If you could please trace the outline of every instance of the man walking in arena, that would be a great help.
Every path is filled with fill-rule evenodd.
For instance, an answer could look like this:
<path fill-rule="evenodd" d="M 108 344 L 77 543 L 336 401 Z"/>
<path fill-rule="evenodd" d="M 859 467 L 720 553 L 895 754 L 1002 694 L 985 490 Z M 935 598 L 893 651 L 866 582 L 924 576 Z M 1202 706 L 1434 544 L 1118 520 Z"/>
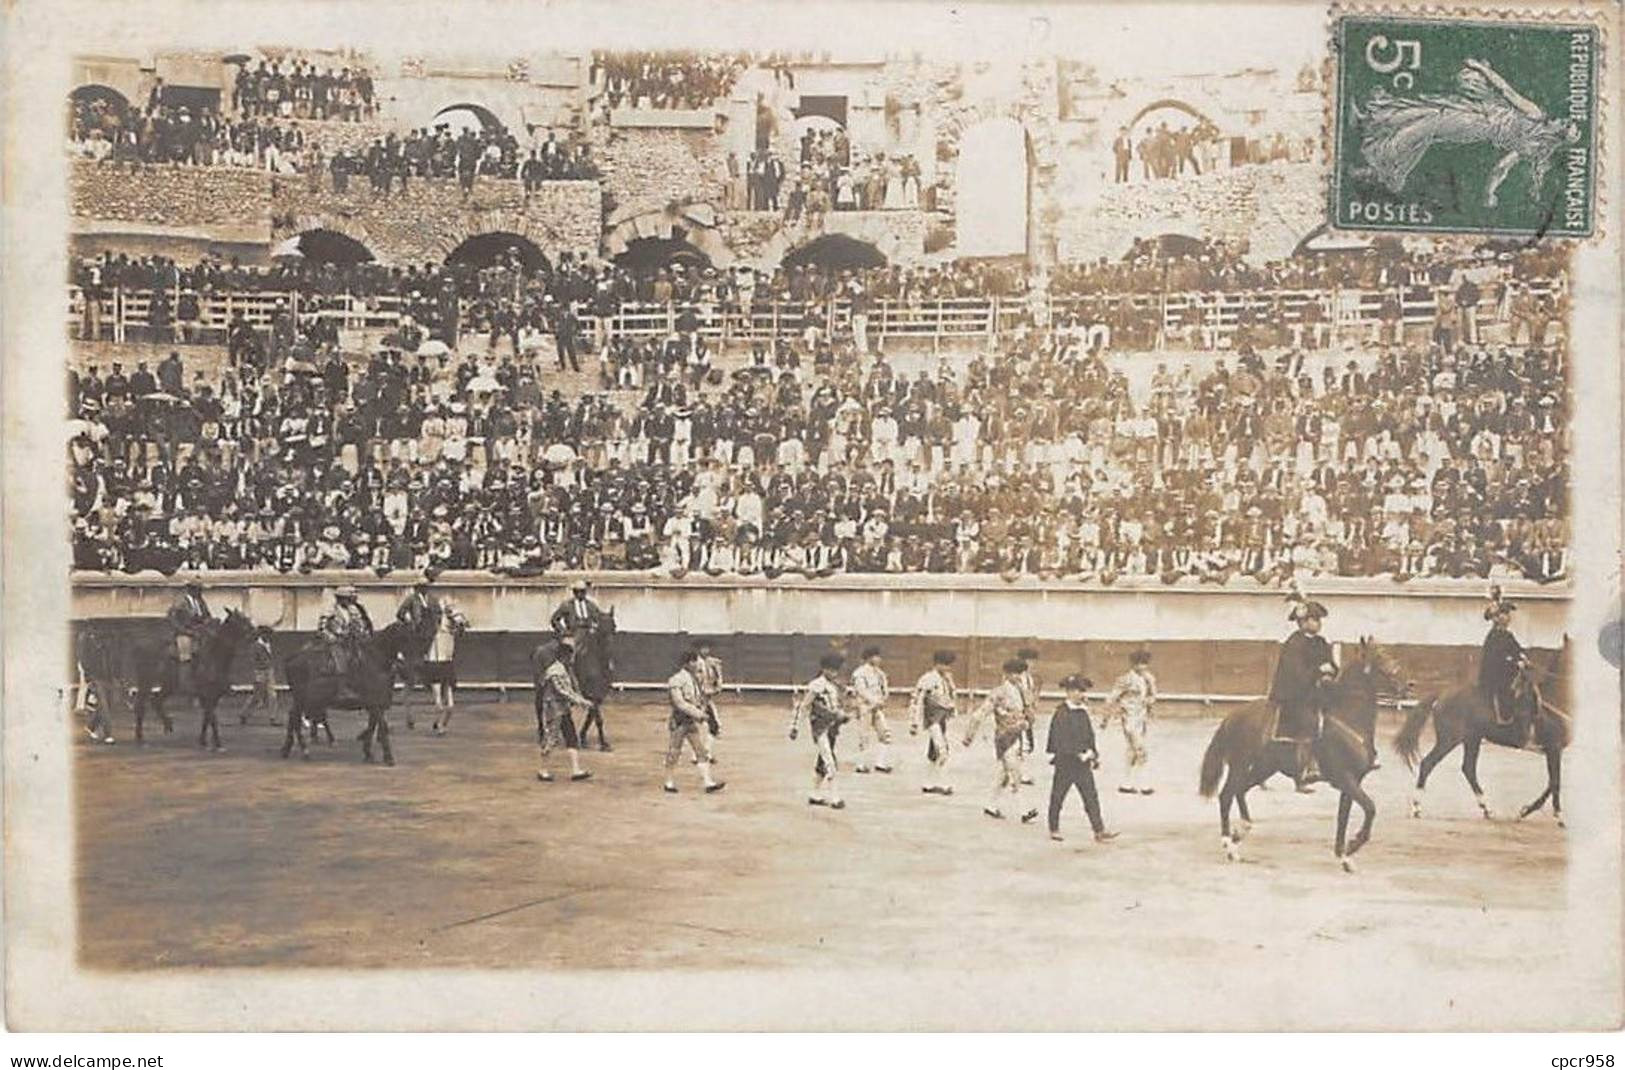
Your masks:
<path fill-rule="evenodd" d="M 1120 717 L 1125 744 L 1124 766 L 1118 790 L 1122 794 L 1152 795 L 1155 789 L 1147 782 L 1149 756 L 1147 742 L 1149 722 L 1157 699 L 1156 680 L 1150 669 L 1151 653 L 1142 649 L 1130 654 L 1130 669 L 1117 679 L 1107 698 L 1107 712 L 1104 721 L 1108 724 L 1114 715 Z"/>
<path fill-rule="evenodd" d="M 552 782 L 554 778 L 549 766 L 549 758 L 552 751 L 561 746 L 565 749 L 570 767 L 570 780 L 578 782 L 590 779 L 592 774 L 581 767 L 579 752 L 579 742 L 571 708 L 590 709 L 591 701 L 581 694 L 571 670 L 574 651 L 574 643 L 566 637 L 556 639 L 552 658 L 545 670 L 535 698 L 541 763 L 536 776 L 539 781 Z"/>
<path fill-rule="evenodd" d="M 1060 682 L 1067 696 L 1057 707 L 1050 721 L 1046 750 L 1052 756 L 1053 774 L 1048 811 L 1049 838 L 1058 842 L 1063 840 L 1060 830 L 1060 814 L 1068 793 L 1075 787 L 1082 800 L 1096 840 L 1103 843 L 1115 838 L 1117 833 L 1107 830 L 1103 821 L 1093 772 L 1099 765 L 1098 751 L 1090 712 L 1086 700 L 1086 692 L 1094 686 L 1092 680 L 1074 673 Z"/>
<path fill-rule="evenodd" d="M 707 728 L 708 706 L 697 674 L 700 654 L 691 648 L 682 654 L 679 667 L 668 679 L 667 684 L 671 709 L 668 719 L 669 741 L 664 763 L 665 775 L 664 792 L 671 794 L 677 793 L 674 770 L 686 740 L 696 757 L 705 792 L 712 793 L 722 790 L 725 785 L 713 777 Z"/>
<path fill-rule="evenodd" d="M 853 671 L 851 683 L 856 711 L 859 738 L 855 772 L 866 775 L 870 770 L 869 752 L 873 743 L 874 758 L 873 767 L 877 772 L 888 774 L 892 772 L 889 750 L 891 734 L 885 711 L 889 688 L 888 679 L 881 665 L 881 649 L 875 645 L 863 650 L 863 662 Z"/>
<path fill-rule="evenodd" d="M 836 780 L 837 764 L 835 745 L 840 726 L 848 717 L 842 708 L 840 687 L 836 681 L 845 659 L 839 654 L 828 653 L 820 659 L 820 670 L 794 702 L 788 734 L 791 740 L 797 739 L 802 719 L 807 720 L 816 751 L 813 788 L 808 798 L 808 805 L 844 809 L 846 804 L 840 796 Z"/>
<path fill-rule="evenodd" d="M 720 738 L 720 724 L 716 701 L 723 688 L 723 667 L 720 659 L 714 655 L 711 641 L 701 638 L 696 645 L 696 656 L 692 672 L 698 684 L 705 711 L 705 724 L 708 734 L 706 753 L 710 762 L 716 762 L 716 740 Z M 700 752 L 696 749 L 695 760 L 700 761 Z"/>
<path fill-rule="evenodd" d="M 1034 647 L 1022 647 L 1016 653 L 1016 657 L 1026 663 L 1027 667 L 1017 682 L 1021 690 L 1028 721 L 1022 737 L 1022 751 L 1024 756 L 1030 756 L 1035 749 L 1034 726 L 1036 722 L 1039 691 L 1040 686 L 1032 668 L 1039 655 Z M 1024 761 L 1022 776 L 1022 785 L 1033 785 L 1033 777 L 1026 770 Z"/>
<path fill-rule="evenodd" d="M 916 734 L 923 725 L 928 734 L 927 768 L 921 793 L 948 796 L 953 794 L 953 788 L 945 783 L 945 774 L 948 758 L 947 723 L 957 712 L 955 689 L 951 668 L 957 658 L 953 651 L 940 650 L 933 653 L 933 666 L 920 676 L 915 685 L 911 702 L 911 734 Z"/>
<path fill-rule="evenodd" d="M 1006 794 L 1024 824 L 1038 818 L 1038 808 L 1025 805 L 1022 789 L 1022 755 L 1021 742 L 1029 721 L 1020 681 L 1028 666 L 1020 658 L 1011 658 L 1003 664 L 1003 681 L 992 689 L 976 710 L 963 740 L 963 746 L 971 746 L 983 721 L 991 714 L 994 724 L 993 740 L 998 769 L 984 814 L 999 820 L 1005 816 L 1001 804 Z"/>

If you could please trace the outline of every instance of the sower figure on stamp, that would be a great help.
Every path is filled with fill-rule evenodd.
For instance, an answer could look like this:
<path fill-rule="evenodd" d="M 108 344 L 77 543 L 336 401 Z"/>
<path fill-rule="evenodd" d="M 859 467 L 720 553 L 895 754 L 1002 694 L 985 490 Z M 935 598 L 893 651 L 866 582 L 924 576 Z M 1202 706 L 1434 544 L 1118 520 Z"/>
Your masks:
<path fill-rule="evenodd" d="M 918 678 L 910 701 L 911 734 L 916 734 L 923 725 L 927 733 L 927 767 L 921 793 L 947 796 L 953 794 L 953 788 L 945 783 L 948 758 L 947 724 L 957 711 L 955 687 L 951 670 L 957 656 L 952 651 L 940 650 L 933 653 L 933 667 Z"/>
<path fill-rule="evenodd" d="M 581 766 L 577 731 L 572 715 L 572 707 L 590 709 L 591 701 L 581 694 L 571 670 L 574 648 L 572 640 L 566 637 L 554 640 L 550 659 L 536 684 L 535 705 L 540 756 L 540 763 L 536 776 L 539 781 L 552 782 L 554 778 L 549 766 L 550 752 L 561 746 L 567 751 L 571 781 L 585 781 L 593 775 Z"/>
<path fill-rule="evenodd" d="M 1519 673 L 1527 664 L 1527 653 L 1509 629 L 1516 604 L 1503 598 L 1500 586 L 1494 586 L 1490 593 L 1490 603 L 1484 611 L 1484 618 L 1491 622 L 1491 627 L 1482 643 L 1477 678 L 1478 689 L 1489 706 L 1498 725 L 1515 724 L 1515 734 L 1521 746 L 1527 743 L 1532 722 L 1532 711 L 1528 701 L 1519 702 L 1514 687 Z"/>
<path fill-rule="evenodd" d="M 839 810 L 845 807 L 836 782 L 837 764 L 835 746 L 841 724 L 849 718 L 841 706 L 841 691 L 837 679 L 845 660 L 839 654 L 829 653 L 820 658 L 820 673 L 812 679 L 794 702 L 788 734 L 791 741 L 797 738 L 802 720 L 806 718 L 816 750 L 812 793 L 808 797 L 808 805 L 825 806 Z"/>
<path fill-rule="evenodd" d="M 1332 647 L 1321 634 L 1322 623 L 1329 611 L 1320 602 L 1306 599 L 1295 589 L 1288 599 L 1294 603 L 1288 618 L 1298 627 L 1283 643 L 1268 698 L 1277 711 L 1274 741 L 1294 747 L 1295 784 L 1298 792 L 1310 792 L 1308 785 L 1321 778 L 1312 750 L 1320 729 L 1323 685 L 1338 674 Z"/>
<path fill-rule="evenodd" d="M 1061 841 L 1060 824 L 1061 810 L 1070 791 L 1075 787 L 1082 800 L 1096 840 L 1103 843 L 1117 837 L 1117 833 L 1108 830 L 1103 822 L 1094 775 L 1099 759 L 1091 714 L 1086 702 L 1086 693 L 1094 684 L 1087 678 L 1073 673 L 1060 682 L 1067 695 L 1053 713 L 1049 726 L 1046 750 L 1052 756 L 1053 774 L 1048 811 L 1048 826 L 1051 840 Z"/>
<path fill-rule="evenodd" d="M 199 641 L 215 619 L 204 598 L 202 584 L 195 580 L 189 580 L 166 613 L 166 618 L 173 630 L 174 648 L 178 664 L 177 689 L 189 693 L 194 690 L 192 675 L 192 658 Z"/>
<path fill-rule="evenodd" d="M 1019 681 L 1027 668 L 1025 661 L 1013 657 L 1003 664 L 1003 681 L 992 689 L 974 713 L 963 740 L 964 747 L 972 745 L 982 722 L 991 714 L 994 724 L 994 746 L 998 769 L 984 814 L 999 820 L 1005 816 L 1001 805 L 1006 795 L 1024 824 L 1038 817 L 1038 808 L 1026 805 L 1022 790 L 1022 738 L 1030 722 Z"/>
<path fill-rule="evenodd" d="M 1149 723 L 1157 698 L 1156 680 L 1150 669 L 1151 655 L 1149 651 L 1137 650 L 1130 655 L 1130 669 L 1116 680 L 1106 702 L 1107 710 L 1103 725 L 1108 724 L 1113 716 L 1120 716 L 1125 744 L 1124 766 L 1118 789 L 1119 793 L 1150 795 L 1156 790 L 1147 782 L 1149 757 L 1147 738 Z"/>
<path fill-rule="evenodd" d="M 881 649 L 870 645 L 863 652 L 863 663 L 854 670 L 851 679 L 858 729 L 858 754 L 853 771 L 862 774 L 869 773 L 871 766 L 869 752 L 873 743 L 874 758 L 873 767 L 878 773 L 892 773 L 889 750 L 891 734 L 885 711 L 889 688 L 888 678 L 881 666 Z"/>
<path fill-rule="evenodd" d="M 705 725 L 708 735 L 705 760 L 714 763 L 718 760 L 716 754 L 716 742 L 720 737 L 720 724 L 716 701 L 723 688 L 723 667 L 720 659 L 715 656 L 710 640 L 700 639 L 696 645 L 696 656 L 693 663 L 692 673 L 698 684 L 705 712 Z M 702 760 L 701 752 L 696 748 L 694 758 L 696 764 Z"/>
<path fill-rule="evenodd" d="M 1022 739 L 1022 750 L 1024 757 L 1033 754 L 1035 747 L 1034 728 L 1038 711 L 1038 700 L 1040 685 L 1032 668 L 1039 655 L 1034 647 L 1023 647 L 1017 651 L 1016 656 L 1028 665 L 1018 681 L 1022 694 L 1028 720 Z M 1032 776 L 1026 770 L 1024 762 L 1021 784 L 1030 785 L 1034 783 Z"/>
<path fill-rule="evenodd" d="M 667 684 L 671 710 L 668 720 L 669 739 L 664 764 L 665 775 L 664 792 L 677 794 L 674 770 L 686 741 L 694 753 L 706 792 L 713 793 L 722 789 L 725 784 L 713 778 L 707 721 L 711 713 L 698 675 L 701 656 L 696 650 L 687 650 L 682 655 L 678 669 L 668 679 Z"/>

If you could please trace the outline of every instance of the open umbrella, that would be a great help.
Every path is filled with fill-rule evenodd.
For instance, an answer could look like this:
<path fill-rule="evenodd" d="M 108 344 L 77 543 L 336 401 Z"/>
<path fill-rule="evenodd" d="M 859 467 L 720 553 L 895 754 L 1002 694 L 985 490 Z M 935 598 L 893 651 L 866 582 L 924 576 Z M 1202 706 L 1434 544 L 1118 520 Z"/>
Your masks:
<path fill-rule="evenodd" d="M 177 402 L 179 399 L 168 393 L 159 391 L 142 395 L 142 400 L 170 403 Z"/>
<path fill-rule="evenodd" d="M 494 377 L 487 375 L 479 375 L 470 380 L 466 387 L 468 391 L 476 393 L 490 393 L 506 389 Z"/>
<path fill-rule="evenodd" d="M 544 452 L 544 460 L 552 464 L 563 465 L 572 462 L 577 457 L 574 449 L 565 443 L 554 443 L 546 448 Z"/>
<path fill-rule="evenodd" d="M 438 339 L 428 339 L 420 344 L 416 351 L 417 356 L 436 357 L 450 354 L 450 349 L 445 342 Z"/>

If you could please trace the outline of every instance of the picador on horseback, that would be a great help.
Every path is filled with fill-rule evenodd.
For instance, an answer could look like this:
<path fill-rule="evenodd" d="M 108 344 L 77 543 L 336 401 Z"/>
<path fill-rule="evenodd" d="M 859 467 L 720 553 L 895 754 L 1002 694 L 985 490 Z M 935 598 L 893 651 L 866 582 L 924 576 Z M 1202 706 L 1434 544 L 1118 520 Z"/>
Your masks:
<path fill-rule="evenodd" d="M 1334 679 L 1338 671 L 1332 647 L 1320 633 L 1323 621 L 1330 613 L 1323 604 L 1306 598 L 1295 588 L 1288 600 L 1294 604 L 1288 616 L 1297 628 L 1283 643 L 1268 698 L 1278 711 L 1275 740 L 1293 745 L 1296 755 L 1294 782 L 1300 792 L 1307 792 L 1309 784 L 1320 778 L 1313 751 L 1314 742 L 1318 739 L 1324 707 L 1322 690 L 1327 681 Z"/>
<path fill-rule="evenodd" d="M 550 624 L 556 634 L 560 636 L 575 634 L 580 631 L 597 632 L 601 630 L 605 613 L 589 595 L 589 583 L 584 579 L 577 579 L 571 583 L 571 597 L 560 603 L 550 617 Z"/>
<path fill-rule="evenodd" d="M 1531 730 L 1534 712 L 1529 691 L 1515 688 L 1520 673 L 1528 664 L 1527 653 L 1509 628 L 1516 605 L 1503 597 L 1500 586 L 1493 586 L 1490 593 L 1490 602 L 1484 611 L 1484 618 L 1492 624 L 1482 644 L 1476 685 L 1493 712 L 1497 725 L 1513 725 L 1518 745 L 1526 745 Z"/>
<path fill-rule="evenodd" d="M 173 647 L 178 664 L 178 689 L 188 692 L 195 690 L 192 669 L 193 656 L 207 631 L 214 623 L 215 619 L 205 600 L 201 583 L 193 579 L 187 582 L 167 612 L 166 618 L 173 630 Z"/>
<path fill-rule="evenodd" d="M 334 674 L 344 676 L 358 660 L 360 643 L 372 636 L 374 629 L 370 616 L 358 600 L 358 592 L 353 585 L 343 585 L 336 589 L 334 606 L 321 620 L 318 633 L 327 645 Z"/>

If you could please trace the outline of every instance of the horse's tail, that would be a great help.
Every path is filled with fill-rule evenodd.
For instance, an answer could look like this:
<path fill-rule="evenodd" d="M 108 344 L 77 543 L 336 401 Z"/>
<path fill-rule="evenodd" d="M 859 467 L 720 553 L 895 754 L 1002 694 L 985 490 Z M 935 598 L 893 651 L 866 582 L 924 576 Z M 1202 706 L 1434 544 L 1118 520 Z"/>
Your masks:
<path fill-rule="evenodd" d="M 1204 754 L 1201 767 L 1199 786 L 1199 793 L 1205 798 L 1211 798 L 1217 789 L 1227 761 L 1226 749 L 1231 722 L 1227 717 L 1217 728 Z"/>
<path fill-rule="evenodd" d="M 1433 715 L 1437 699 L 1429 699 L 1418 703 L 1408 714 L 1404 723 L 1394 741 L 1394 748 L 1408 768 L 1413 768 L 1420 749 L 1420 741 L 1422 730 L 1429 718 Z"/>

